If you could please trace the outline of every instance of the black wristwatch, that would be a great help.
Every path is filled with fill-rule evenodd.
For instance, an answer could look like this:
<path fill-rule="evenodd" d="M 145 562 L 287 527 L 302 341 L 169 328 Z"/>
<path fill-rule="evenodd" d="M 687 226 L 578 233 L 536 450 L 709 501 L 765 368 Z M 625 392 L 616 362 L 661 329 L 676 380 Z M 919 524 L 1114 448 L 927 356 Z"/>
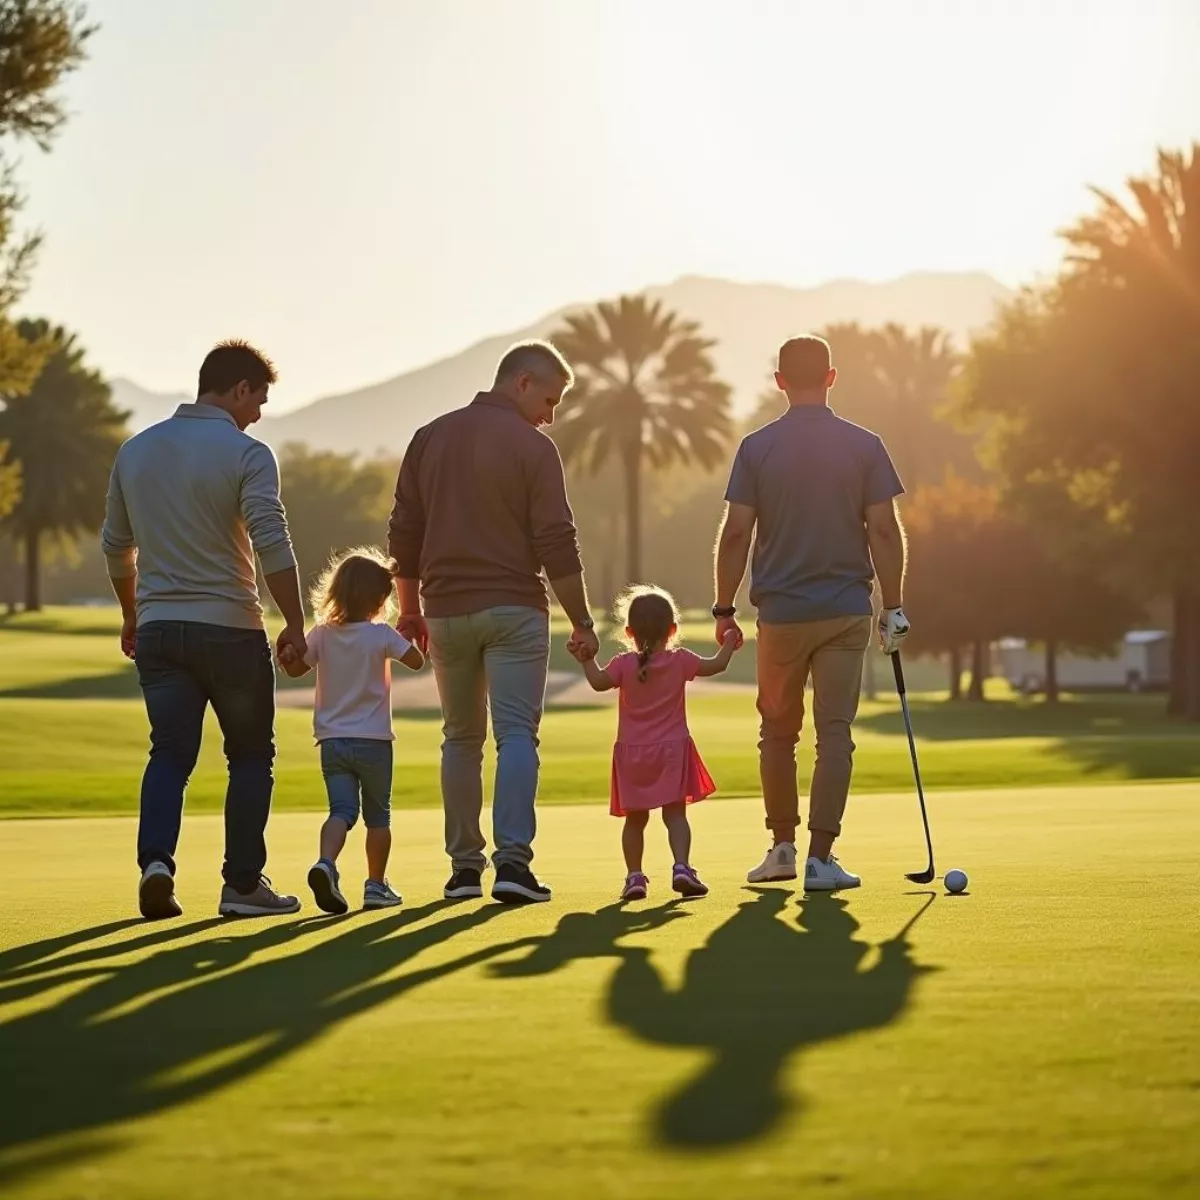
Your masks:
<path fill-rule="evenodd" d="M 575 623 L 575 627 L 580 629 L 589 630 L 589 631 L 594 630 L 595 624 L 593 619 L 590 615 Z"/>
<path fill-rule="evenodd" d="M 716 619 L 728 619 L 734 617 L 737 611 L 736 606 L 733 605 L 726 607 L 715 605 L 711 608 L 712 616 Z"/>

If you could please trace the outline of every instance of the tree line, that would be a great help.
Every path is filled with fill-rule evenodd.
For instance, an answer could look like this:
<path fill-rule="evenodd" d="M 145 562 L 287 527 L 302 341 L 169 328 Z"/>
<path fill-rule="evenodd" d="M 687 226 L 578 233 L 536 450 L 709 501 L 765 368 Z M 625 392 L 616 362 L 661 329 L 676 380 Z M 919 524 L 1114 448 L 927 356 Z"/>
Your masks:
<path fill-rule="evenodd" d="M 1056 661 L 1061 651 L 1101 652 L 1113 646 L 1157 596 L 1169 597 L 1173 614 L 1172 711 L 1200 721 L 1200 542 L 1193 534 L 1189 482 L 1200 447 L 1200 143 L 1183 152 L 1160 152 L 1153 175 L 1128 181 L 1128 200 L 1097 192 L 1097 209 L 1063 232 L 1068 253 L 1055 280 L 1020 293 L 973 344 L 960 350 L 942 329 L 838 323 L 820 331 L 831 343 L 840 378 L 832 400 L 839 413 L 881 434 L 910 492 L 904 511 L 910 539 L 909 605 L 916 616 L 913 649 L 945 656 L 951 696 L 981 697 L 988 645 L 1003 636 L 1020 636 L 1044 648 L 1047 697 L 1057 698 Z M 769 385 L 748 419 L 739 421 L 712 358 L 714 343 L 696 323 L 644 296 L 625 296 L 569 316 L 551 338 L 573 364 L 578 381 L 553 430 L 567 469 L 590 578 L 603 598 L 650 572 L 689 606 L 708 606 L 711 551 L 731 451 L 742 434 L 782 414 L 786 401 Z M 25 607 L 40 607 L 43 552 L 92 542 L 102 520 L 108 471 L 126 423 L 73 334 L 45 319 L 14 319 L 38 242 L 16 232 L 21 196 L 0 154 L 0 524 L 7 560 L 22 564 Z M 302 573 L 315 576 L 333 549 L 380 538 L 390 505 L 397 463 L 291 445 L 280 451 L 283 487 Z M 92 30 L 78 5 L 59 0 L 0 1 L 0 142 L 27 139 L 47 148 L 65 118 L 54 94 L 59 80 L 81 62 Z M 98 556 L 88 548 L 86 577 L 96 578 Z"/>

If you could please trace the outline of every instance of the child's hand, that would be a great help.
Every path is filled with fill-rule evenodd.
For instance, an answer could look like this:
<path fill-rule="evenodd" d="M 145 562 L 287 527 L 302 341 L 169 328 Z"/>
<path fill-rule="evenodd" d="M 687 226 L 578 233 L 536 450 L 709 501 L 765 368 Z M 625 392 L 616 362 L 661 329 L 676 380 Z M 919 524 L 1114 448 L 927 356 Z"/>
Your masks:
<path fill-rule="evenodd" d="M 732 646 L 735 651 L 740 648 L 742 637 L 739 631 L 733 627 L 725 630 L 722 636 L 722 646 Z"/>

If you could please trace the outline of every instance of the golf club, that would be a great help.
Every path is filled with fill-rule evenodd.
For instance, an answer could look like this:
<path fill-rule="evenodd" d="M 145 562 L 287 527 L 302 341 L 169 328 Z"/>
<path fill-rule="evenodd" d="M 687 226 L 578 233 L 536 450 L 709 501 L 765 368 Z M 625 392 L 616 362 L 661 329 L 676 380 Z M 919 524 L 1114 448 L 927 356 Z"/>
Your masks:
<path fill-rule="evenodd" d="M 928 864 L 926 869 L 919 872 L 906 874 L 906 878 L 914 883 L 927 884 L 933 881 L 935 874 L 933 850 L 911 719 L 906 693 L 905 681 L 899 651 L 895 651 L 890 655 L 892 662 L 896 685 L 901 704 L 923 824 L 928 853 Z"/>

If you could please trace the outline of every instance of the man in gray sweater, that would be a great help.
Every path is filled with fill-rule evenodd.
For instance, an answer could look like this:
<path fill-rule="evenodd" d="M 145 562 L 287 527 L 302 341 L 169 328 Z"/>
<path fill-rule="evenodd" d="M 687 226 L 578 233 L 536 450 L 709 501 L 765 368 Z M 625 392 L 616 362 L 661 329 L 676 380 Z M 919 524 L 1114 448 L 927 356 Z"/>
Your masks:
<path fill-rule="evenodd" d="M 265 831 L 273 785 L 274 666 L 257 588 L 254 555 L 286 624 L 275 648 L 292 647 L 300 658 L 306 650 L 299 578 L 279 491 L 279 469 L 271 449 L 244 432 L 260 415 L 276 371 L 268 359 L 243 341 L 216 345 L 200 367 L 197 403 L 180 405 L 173 416 L 129 439 L 119 451 L 111 474 L 102 542 L 112 585 L 122 608 L 121 648 L 136 663 L 151 728 L 151 749 L 141 788 L 138 845 L 140 911 L 150 920 L 182 913 L 174 888 L 175 852 L 181 825 L 184 791 L 199 754 L 205 709 L 211 703 L 222 730 L 230 775 L 225 806 L 225 855 L 219 912 L 224 915 L 268 915 L 298 911 L 298 898 L 277 894 L 263 874 L 266 861 Z"/>

